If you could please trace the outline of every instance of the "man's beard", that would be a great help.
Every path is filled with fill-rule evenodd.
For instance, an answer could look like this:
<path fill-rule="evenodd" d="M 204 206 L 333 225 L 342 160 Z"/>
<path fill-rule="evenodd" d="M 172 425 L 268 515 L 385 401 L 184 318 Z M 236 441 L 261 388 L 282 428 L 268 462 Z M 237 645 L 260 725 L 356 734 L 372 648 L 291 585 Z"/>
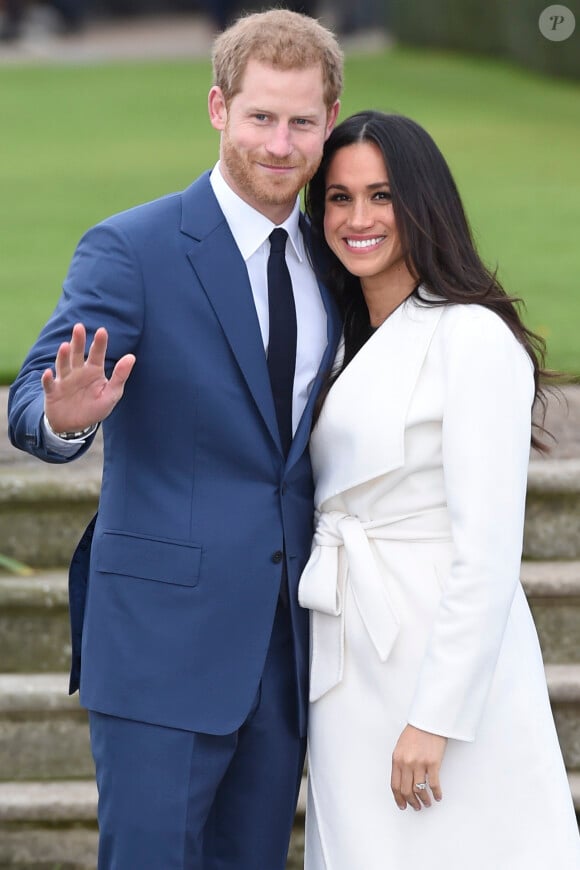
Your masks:
<path fill-rule="evenodd" d="M 240 150 L 231 140 L 226 129 L 222 134 L 221 155 L 224 167 L 242 198 L 250 200 L 254 205 L 279 206 L 293 204 L 299 192 L 310 179 L 318 167 L 320 160 L 309 162 L 301 155 L 296 153 L 288 160 L 281 160 L 268 155 L 260 156 L 258 150 L 248 152 Z M 291 166 L 294 170 L 290 177 L 272 175 L 268 179 L 256 165 L 257 161 L 272 166 Z"/>

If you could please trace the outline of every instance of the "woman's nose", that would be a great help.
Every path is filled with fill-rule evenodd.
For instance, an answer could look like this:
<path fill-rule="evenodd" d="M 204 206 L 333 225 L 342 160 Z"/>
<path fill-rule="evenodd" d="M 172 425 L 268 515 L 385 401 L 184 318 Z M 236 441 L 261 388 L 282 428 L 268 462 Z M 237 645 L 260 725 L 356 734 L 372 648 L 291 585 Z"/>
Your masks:
<path fill-rule="evenodd" d="M 349 216 L 349 222 L 352 228 L 366 228 L 373 225 L 373 221 L 372 210 L 367 203 L 354 201 Z"/>

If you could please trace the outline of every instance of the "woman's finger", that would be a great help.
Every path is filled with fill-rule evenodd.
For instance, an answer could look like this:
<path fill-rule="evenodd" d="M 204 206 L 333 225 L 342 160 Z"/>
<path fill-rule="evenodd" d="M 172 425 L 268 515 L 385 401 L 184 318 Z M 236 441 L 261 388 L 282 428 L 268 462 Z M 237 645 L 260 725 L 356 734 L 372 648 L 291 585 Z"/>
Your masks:
<path fill-rule="evenodd" d="M 401 772 L 400 768 L 397 764 L 393 763 L 391 777 L 391 787 L 396 804 L 401 810 L 405 810 L 407 806 L 407 802 L 403 797 L 401 793 Z"/>
<path fill-rule="evenodd" d="M 441 767 L 437 764 L 432 764 L 428 770 L 428 779 L 430 788 L 434 798 L 436 801 L 440 801 L 443 797 L 440 782 L 439 772 Z"/>
<path fill-rule="evenodd" d="M 422 804 L 426 807 L 431 807 L 431 796 L 430 794 L 428 777 L 424 769 L 422 770 L 416 770 L 414 776 L 414 793 Z"/>
<path fill-rule="evenodd" d="M 414 780 L 413 769 L 408 766 L 403 766 L 401 773 L 401 792 L 403 797 L 412 808 L 417 811 L 421 809 L 422 805 L 416 794 L 414 787 Z"/>

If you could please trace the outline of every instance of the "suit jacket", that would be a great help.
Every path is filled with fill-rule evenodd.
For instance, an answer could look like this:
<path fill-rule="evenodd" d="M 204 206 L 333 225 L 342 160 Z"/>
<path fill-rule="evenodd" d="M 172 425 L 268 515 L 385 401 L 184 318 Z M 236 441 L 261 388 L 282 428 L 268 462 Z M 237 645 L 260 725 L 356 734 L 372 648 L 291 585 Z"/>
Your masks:
<path fill-rule="evenodd" d="M 98 516 L 73 559 L 70 588 L 73 649 L 72 691 L 77 687 L 81 656 L 80 694 L 84 706 L 107 714 L 208 733 L 228 733 L 240 725 L 250 708 L 263 668 L 280 586 L 282 549 L 286 552 L 300 698 L 301 724 L 303 730 L 308 661 L 307 616 L 296 604 L 296 586 L 310 549 L 312 530 L 312 480 L 307 445 L 314 401 L 334 354 L 341 326 L 325 287 L 319 287 L 328 313 L 328 345 L 287 460 L 281 448 L 263 345 L 246 268 L 205 174 L 184 191 L 114 216 L 87 232 L 77 248 L 57 308 L 28 356 L 9 396 L 10 436 L 14 444 L 49 462 L 65 461 L 44 446 L 41 427 L 43 400 L 39 374 L 53 362 L 59 343 L 68 339 L 74 322 L 85 322 L 90 335 L 101 324 L 109 330 L 108 369 L 125 353 L 135 353 L 137 361 L 121 401 L 104 423 L 104 469 Z"/>

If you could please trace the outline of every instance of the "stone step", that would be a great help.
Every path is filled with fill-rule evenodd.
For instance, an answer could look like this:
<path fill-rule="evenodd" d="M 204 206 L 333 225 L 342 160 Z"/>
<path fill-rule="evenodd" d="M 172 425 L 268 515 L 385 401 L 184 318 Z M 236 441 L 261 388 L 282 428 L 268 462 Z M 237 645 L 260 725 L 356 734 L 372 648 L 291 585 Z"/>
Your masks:
<path fill-rule="evenodd" d="M 0 576 L 0 666 L 3 672 L 10 673 L 57 672 L 66 671 L 70 665 L 70 631 L 69 626 L 67 576 L 64 571 L 53 571 L 24 577 Z"/>
<path fill-rule="evenodd" d="M 0 464 L 0 552 L 33 566 L 52 567 L 67 564 L 81 534 L 97 507 L 101 475 L 99 463 L 83 459 L 64 467 L 29 461 L 25 462 Z M 580 559 L 580 458 L 565 459 L 535 459 L 530 464 L 524 547 L 526 559 Z"/>
<path fill-rule="evenodd" d="M 580 459 L 538 460 L 530 463 L 528 478 L 528 490 L 525 521 L 524 548 L 524 557 L 530 559 L 580 559 Z"/>
<path fill-rule="evenodd" d="M 95 783 L 91 780 L 78 782 L 62 781 L 21 783 L 17 782 L 0 783 L 0 868 L 26 870 L 55 870 L 55 865 L 66 870 L 96 870 L 97 838 L 96 822 L 97 793 Z M 303 779 L 288 861 L 287 870 L 298 870 L 303 867 L 303 821 L 305 805 L 305 780 Z M 580 770 L 569 773 L 570 786 L 576 811 L 580 812 Z"/>
<path fill-rule="evenodd" d="M 577 816 L 580 815 L 580 771 L 568 771 L 568 778 L 572 795 L 573 801 Z"/>
<path fill-rule="evenodd" d="M 98 838 L 96 821 L 97 807 L 97 790 L 93 780 L 86 781 L 14 782 L 0 783 L 0 868 L 18 867 L 22 870 L 55 870 L 55 865 L 70 870 L 95 870 Z M 298 870 L 303 867 L 303 829 L 306 786 L 303 778 L 300 792 L 295 829 L 292 838 L 287 870 Z"/>
<path fill-rule="evenodd" d="M 95 870 L 98 838 L 96 819 L 97 793 L 94 781 L 66 782 L 48 782 L 10 782 L 0 783 L 0 867 L 24 870 L 54 870 L 61 867 L 67 870 Z"/>
<path fill-rule="evenodd" d="M 73 464 L 63 467 L 37 462 L 0 466 L 0 552 L 31 566 L 52 567 L 68 564 L 80 537 L 97 508 L 101 477 L 99 468 L 91 464 L 76 470 Z"/>
<path fill-rule="evenodd" d="M 545 663 L 553 664 L 580 663 L 580 561 L 545 561 L 540 562 L 524 561 L 522 565 L 521 579 L 529 601 L 538 633 Z"/>
<path fill-rule="evenodd" d="M 86 778 L 93 775 L 93 764 L 90 752 L 86 711 L 79 707 L 78 696 L 67 696 L 67 677 L 63 674 L 2 674 L 0 678 L 0 781 L 15 781 Z M 580 770 L 580 664 L 547 664 L 546 675 L 556 726 L 567 770 Z"/>
<path fill-rule="evenodd" d="M 71 697 L 67 695 L 68 680 L 65 674 L 0 674 L 0 781 L 67 779 L 80 779 L 93 776 L 94 770 L 88 736 L 87 713 L 80 707 L 77 695 Z"/>
<path fill-rule="evenodd" d="M 0 674 L 0 781 L 18 781 L 62 779 L 78 779 L 95 775 L 89 743 L 87 713 L 79 706 L 78 695 L 67 695 L 67 678 L 65 674 Z"/>
<path fill-rule="evenodd" d="M 65 570 L 41 572 L 26 577 L 0 576 L 0 668 L 6 673 L 59 672 L 69 668 L 70 645 L 68 610 L 67 576 Z M 564 663 L 580 662 L 580 561 L 552 562 L 524 562 L 522 566 L 522 579 L 536 622 L 545 662 Z"/>
<path fill-rule="evenodd" d="M 580 664 L 552 664 L 545 667 L 551 704 L 559 740 L 567 770 L 571 771 L 580 770 Z"/>

